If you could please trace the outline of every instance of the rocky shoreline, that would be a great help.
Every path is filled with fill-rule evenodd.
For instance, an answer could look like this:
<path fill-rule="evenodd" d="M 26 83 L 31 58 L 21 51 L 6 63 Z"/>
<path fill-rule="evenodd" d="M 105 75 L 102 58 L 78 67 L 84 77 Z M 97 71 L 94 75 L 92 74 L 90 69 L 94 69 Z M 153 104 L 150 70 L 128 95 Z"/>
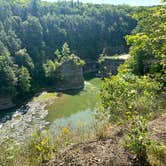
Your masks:
<path fill-rule="evenodd" d="M 32 135 L 32 133 L 36 131 L 37 130 L 42 130 L 45 126 L 49 124 L 50 123 L 46 121 L 45 118 L 47 116 L 48 112 L 45 108 L 46 107 L 46 103 L 34 100 L 32 100 L 32 101 L 16 110 L 16 112 L 12 115 L 10 119 L 3 123 L 4 122 L 0 122 L 0 131 L 1 135 L 0 140 L 0 144 L 5 140 L 10 138 L 14 139 L 17 143 L 20 143 L 24 141 L 25 139 L 26 138 Z"/>

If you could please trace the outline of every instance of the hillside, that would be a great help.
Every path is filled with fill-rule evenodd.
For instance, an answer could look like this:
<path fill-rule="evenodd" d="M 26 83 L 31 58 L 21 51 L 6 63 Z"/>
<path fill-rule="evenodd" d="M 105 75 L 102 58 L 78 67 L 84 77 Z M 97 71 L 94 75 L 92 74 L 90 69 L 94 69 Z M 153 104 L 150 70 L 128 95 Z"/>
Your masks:
<path fill-rule="evenodd" d="M 48 163 L 43 165 L 49 166 L 62 165 L 62 166 L 79 165 L 84 166 L 82 165 L 90 166 L 88 165 L 95 166 L 127 165 L 138 166 L 142 166 L 142 165 L 138 160 L 135 154 L 130 152 L 127 148 L 124 148 L 124 141 L 125 133 L 125 128 L 123 129 L 117 126 L 113 126 L 104 131 L 104 136 L 103 138 L 99 138 L 84 142 L 73 145 L 63 150 L 56 158 L 52 159 Z M 165 145 L 166 135 L 166 128 L 165 130 L 166 122 L 166 116 L 164 115 L 149 122 L 148 125 L 150 137 L 155 141 L 163 142 Z M 152 154 L 156 152 L 152 151 L 149 155 L 149 161 L 144 165 L 153 165 L 154 163 L 161 166 L 165 166 L 166 160 L 165 156 L 166 152 L 165 152 L 158 158 L 154 158 L 155 154 Z"/>

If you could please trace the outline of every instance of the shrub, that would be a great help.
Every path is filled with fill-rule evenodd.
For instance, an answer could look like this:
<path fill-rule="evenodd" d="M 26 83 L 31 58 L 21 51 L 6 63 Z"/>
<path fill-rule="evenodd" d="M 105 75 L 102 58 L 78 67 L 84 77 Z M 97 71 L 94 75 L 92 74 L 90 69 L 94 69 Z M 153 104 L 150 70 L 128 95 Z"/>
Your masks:
<path fill-rule="evenodd" d="M 129 73 L 127 74 L 119 74 L 116 76 L 111 76 L 111 78 L 107 78 L 103 81 L 101 91 L 100 93 L 101 101 L 102 106 L 105 112 L 109 112 L 110 116 L 110 121 L 113 122 L 117 122 L 127 120 L 126 117 L 126 112 L 132 112 L 136 111 L 143 115 L 149 115 L 150 113 L 155 111 L 157 106 L 157 93 L 160 88 L 160 84 L 154 81 L 153 81 L 148 77 L 139 77 Z"/>
<path fill-rule="evenodd" d="M 151 141 L 152 140 L 148 139 L 148 132 L 146 124 L 146 121 L 144 117 L 143 119 L 143 116 L 132 115 L 132 119 L 130 125 L 129 132 L 127 136 L 126 143 L 126 147 L 137 155 L 137 158 L 140 164 L 145 165 L 145 164 L 147 161 L 147 148 L 151 145 Z"/>
<path fill-rule="evenodd" d="M 24 147 L 25 151 L 25 155 L 31 160 L 29 161 L 34 160 L 36 160 L 42 163 L 43 162 L 49 160 L 51 158 L 51 154 L 56 151 L 56 149 L 55 145 L 52 145 L 50 139 L 50 138 L 46 133 L 42 133 L 39 131 L 38 131 L 34 134 L 33 134 L 32 138 L 25 148 Z"/>
<path fill-rule="evenodd" d="M 2 143 L 1 141 L 0 148 L 0 165 L 3 166 L 10 166 L 13 159 L 17 150 L 15 143 L 13 139 L 8 139 L 4 140 Z"/>

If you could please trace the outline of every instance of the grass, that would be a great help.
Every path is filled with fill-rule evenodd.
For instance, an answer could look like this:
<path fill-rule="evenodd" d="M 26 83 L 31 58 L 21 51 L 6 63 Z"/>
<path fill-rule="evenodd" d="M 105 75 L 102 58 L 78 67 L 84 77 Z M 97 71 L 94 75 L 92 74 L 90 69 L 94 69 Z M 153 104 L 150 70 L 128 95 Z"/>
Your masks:
<path fill-rule="evenodd" d="M 148 152 L 148 159 L 151 164 L 151 165 L 155 165 L 164 166 L 166 163 L 166 156 L 165 158 L 166 154 L 166 145 L 154 145 L 152 146 L 151 146 Z"/>
<path fill-rule="evenodd" d="M 39 95 L 40 96 L 34 97 L 33 101 L 37 101 L 40 102 L 50 100 L 56 98 L 58 94 L 55 92 L 44 92 Z"/>

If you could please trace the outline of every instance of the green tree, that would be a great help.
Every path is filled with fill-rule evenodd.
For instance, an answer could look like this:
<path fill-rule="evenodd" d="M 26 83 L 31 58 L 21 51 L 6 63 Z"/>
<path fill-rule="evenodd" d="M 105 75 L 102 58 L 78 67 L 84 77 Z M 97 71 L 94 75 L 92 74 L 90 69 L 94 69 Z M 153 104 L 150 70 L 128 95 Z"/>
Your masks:
<path fill-rule="evenodd" d="M 127 74 L 119 74 L 116 76 L 111 76 L 110 78 L 106 78 L 102 84 L 100 96 L 101 98 L 101 103 L 104 111 L 108 112 L 110 115 L 110 121 L 112 122 L 125 121 L 126 119 L 126 113 L 128 112 L 132 112 L 136 111 L 140 113 L 142 115 L 150 115 L 150 112 L 152 112 L 156 110 L 156 104 L 157 106 L 156 99 L 156 94 L 157 92 L 160 88 L 160 84 L 147 77 L 143 77 L 139 78 L 139 77 L 129 73 L 125 73 Z"/>
<path fill-rule="evenodd" d="M 63 57 L 65 57 L 69 56 L 71 52 L 70 51 L 69 45 L 66 43 L 64 43 L 62 47 L 62 51 L 61 52 Z"/>
<path fill-rule="evenodd" d="M 27 48 L 28 52 L 31 56 L 33 58 L 34 62 L 36 62 L 43 59 L 42 55 L 43 55 L 42 49 L 43 47 L 43 39 L 42 41 L 43 35 L 43 29 L 38 18 L 33 16 L 28 16 L 27 20 L 22 23 L 22 27 L 21 27 L 23 32 L 22 37 L 22 38 L 24 42 L 25 48 Z"/>
<path fill-rule="evenodd" d="M 34 16 L 38 16 L 39 4 L 40 0 L 31 0 L 30 6 L 32 15 Z"/>
<path fill-rule="evenodd" d="M 22 95 L 23 94 L 24 94 L 30 91 L 31 83 L 31 77 L 29 72 L 27 68 L 23 67 L 21 67 L 18 72 L 18 87 Z"/>
<path fill-rule="evenodd" d="M 11 61 L 9 60 L 11 59 L 6 56 L 4 56 L 0 55 L 0 94 L 2 94 L 14 96 L 15 94 L 15 90 L 17 83 L 17 78 L 15 73 L 15 69 Z"/>
<path fill-rule="evenodd" d="M 126 147 L 128 148 L 137 155 L 138 156 L 136 156 L 140 165 L 145 165 L 147 163 L 148 155 L 148 149 L 150 146 L 152 142 L 153 141 L 149 139 L 148 136 L 147 120 L 142 116 L 138 116 L 135 112 L 135 116 L 134 114 L 129 117 L 131 117 L 130 120 L 131 121 L 129 127 L 129 133 L 127 135 L 126 143 Z"/>
<path fill-rule="evenodd" d="M 58 49 L 55 51 L 55 55 L 58 61 L 61 61 L 62 56 L 60 51 Z"/>
<path fill-rule="evenodd" d="M 53 60 L 49 60 L 44 64 L 43 65 L 44 74 L 47 80 L 45 80 L 49 83 L 54 83 L 55 85 L 56 75 L 57 64 L 52 61 Z"/>
<path fill-rule="evenodd" d="M 166 77 L 166 39 L 165 41 L 166 27 L 165 23 L 166 15 L 166 6 L 162 6 L 158 7 L 152 8 L 145 10 L 143 11 L 145 12 L 137 13 L 133 16 L 138 20 L 138 24 L 135 30 L 133 35 L 131 35 L 127 36 L 127 40 L 128 44 L 132 46 L 130 50 L 130 54 L 131 56 L 130 60 L 127 61 L 126 67 L 130 70 L 135 74 L 140 75 L 149 75 L 153 78 L 160 82 L 165 86 L 166 82 L 165 83 Z"/>
<path fill-rule="evenodd" d="M 11 0 L 14 2 L 21 3 L 25 3 L 30 1 L 32 0 Z"/>
<path fill-rule="evenodd" d="M 16 53 L 16 57 L 15 58 L 16 62 L 19 66 L 19 67 L 23 66 L 27 68 L 31 71 L 34 69 L 34 64 L 32 60 L 32 59 L 27 52 L 27 50 L 25 49 L 21 49 L 17 52 Z"/>
<path fill-rule="evenodd" d="M 76 66 L 77 65 L 80 66 L 84 66 L 85 62 L 85 61 L 81 59 L 81 58 L 77 56 L 73 53 L 71 53 L 69 46 L 67 43 L 64 43 L 62 47 L 61 52 L 58 50 L 55 51 L 55 54 L 58 62 L 62 64 L 63 63 L 66 61 L 69 61 L 70 60 L 74 62 Z"/>
<path fill-rule="evenodd" d="M 0 55 L 4 55 L 9 63 L 6 70 L 7 71 L 13 70 L 9 73 L 16 79 L 15 85 L 10 87 L 17 87 L 17 78 L 16 74 L 22 66 L 26 67 L 30 73 L 31 77 L 32 87 L 37 86 L 42 83 L 43 85 L 48 83 L 47 80 L 50 80 L 45 75 L 43 71 L 43 64 L 50 60 L 57 66 L 68 60 L 74 61 L 75 65 L 82 65 L 85 63 L 80 59 L 97 60 L 99 53 L 104 50 L 116 52 L 123 52 L 128 49 L 124 36 L 130 33 L 136 24 L 136 20 L 131 17 L 131 14 L 138 9 L 127 6 L 98 5 L 77 3 L 65 2 L 59 2 L 51 3 L 38 0 L 0 0 Z M 56 59 L 54 53 L 58 48 L 61 53 L 56 52 Z M 1 87 L 5 88 L 8 83 L 7 82 Z M 21 89 L 17 88 L 17 93 L 19 93 Z M 55 82 L 54 73 L 52 82 Z M 7 81 L 4 77 L 2 80 Z M 72 53 L 69 51 L 71 47 Z M 6 73 L 3 69 L 3 74 Z"/>
<path fill-rule="evenodd" d="M 0 55 L 9 55 L 10 54 L 8 50 L 2 42 L 0 40 Z"/>

